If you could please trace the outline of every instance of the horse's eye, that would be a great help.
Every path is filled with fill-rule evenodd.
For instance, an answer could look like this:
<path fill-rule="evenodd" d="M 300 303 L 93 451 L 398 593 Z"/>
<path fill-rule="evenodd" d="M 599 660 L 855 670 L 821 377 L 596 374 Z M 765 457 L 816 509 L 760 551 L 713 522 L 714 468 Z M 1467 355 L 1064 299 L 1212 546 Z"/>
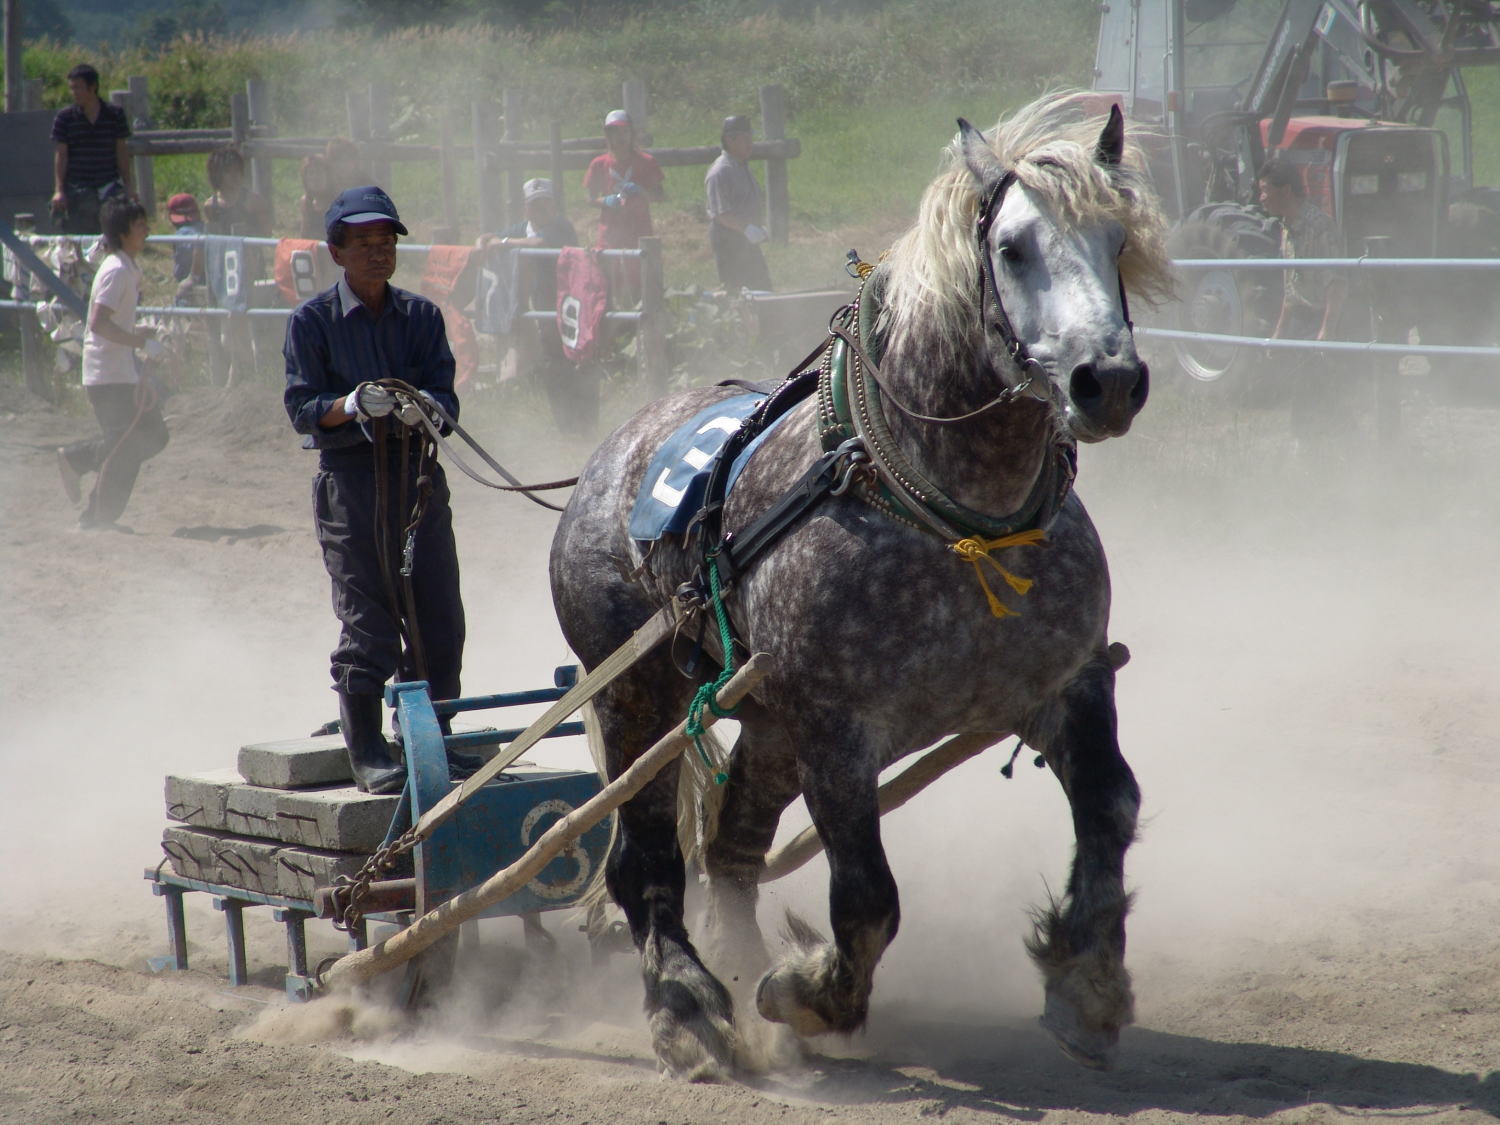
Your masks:
<path fill-rule="evenodd" d="M 1020 262 L 1023 256 L 1019 248 L 1015 245 L 1011 243 L 1004 243 L 998 249 L 1000 257 L 1008 264 L 1014 265 Z"/>

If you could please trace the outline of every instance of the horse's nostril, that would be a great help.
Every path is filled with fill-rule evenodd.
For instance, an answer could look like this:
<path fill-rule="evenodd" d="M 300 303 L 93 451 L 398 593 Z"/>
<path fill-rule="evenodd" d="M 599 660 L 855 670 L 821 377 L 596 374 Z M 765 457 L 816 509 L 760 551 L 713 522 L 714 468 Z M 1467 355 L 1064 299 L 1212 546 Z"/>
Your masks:
<path fill-rule="evenodd" d="M 1075 402 L 1097 399 L 1103 395 L 1103 388 L 1096 375 L 1094 367 L 1089 364 L 1081 364 L 1072 371 L 1069 388 L 1070 395 Z"/>
<path fill-rule="evenodd" d="M 1146 403 L 1149 393 L 1149 366 L 1142 362 L 1139 367 L 1139 376 L 1130 393 L 1130 401 L 1133 409 L 1139 411 Z"/>

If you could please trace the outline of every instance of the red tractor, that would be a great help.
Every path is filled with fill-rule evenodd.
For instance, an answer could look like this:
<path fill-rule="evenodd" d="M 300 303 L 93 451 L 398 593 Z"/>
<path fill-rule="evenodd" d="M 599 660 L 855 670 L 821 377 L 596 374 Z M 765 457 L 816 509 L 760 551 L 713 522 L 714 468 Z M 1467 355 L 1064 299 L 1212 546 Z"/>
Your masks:
<path fill-rule="evenodd" d="M 1279 257 L 1282 237 L 1277 222 L 1257 206 L 1256 170 L 1275 152 L 1299 169 L 1307 196 L 1332 217 L 1346 257 L 1493 257 L 1500 248 L 1500 189 L 1474 187 L 1471 107 L 1462 69 L 1500 63 L 1500 6 L 1487 0 L 1108 0 L 1102 6 L 1093 98 L 1116 102 L 1153 137 L 1148 149 L 1155 183 L 1177 223 L 1174 254 L 1181 258 Z M 1500 275 L 1467 273 L 1457 286 L 1438 271 L 1412 270 L 1356 289 L 1386 339 L 1405 339 L 1414 328 L 1425 342 L 1487 343 L 1474 332 L 1478 322 L 1492 320 Z M 1185 273 L 1180 328 L 1202 332 L 1264 337 L 1270 334 L 1282 303 L 1280 272 L 1226 268 Z M 1252 366 L 1253 351 L 1196 341 L 1173 343 L 1179 364 L 1192 378 L 1213 382 Z"/>

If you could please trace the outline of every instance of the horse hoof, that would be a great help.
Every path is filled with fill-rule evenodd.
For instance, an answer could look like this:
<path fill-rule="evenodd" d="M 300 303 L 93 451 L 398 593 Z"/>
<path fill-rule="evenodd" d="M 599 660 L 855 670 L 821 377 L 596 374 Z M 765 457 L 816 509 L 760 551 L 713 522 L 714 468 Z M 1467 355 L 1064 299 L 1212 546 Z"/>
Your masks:
<path fill-rule="evenodd" d="M 1048 995 L 1043 1013 L 1038 1022 L 1049 1032 L 1061 1050 L 1074 1061 L 1087 1068 L 1102 1071 L 1113 1069 L 1118 1041 L 1118 1031 L 1083 1027 L 1075 1008 L 1054 995 Z"/>
<path fill-rule="evenodd" d="M 720 1082 L 730 1080 L 734 1074 L 735 1037 L 730 1029 L 698 1022 L 696 1026 L 680 1024 L 668 1018 L 659 1017 L 651 1021 L 653 1047 L 661 1070 L 675 1079 L 694 1082 Z"/>
<path fill-rule="evenodd" d="M 799 1036 L 808 1037 L 827 1033 L 834 1029 L 824 1019 L 801 1002 L 796 994 L 795 979 L 784 975 L 782 971 L 770 971 L 762 977 L 756 989 L 756 1006 L 762 1017 L 771 1022 L 786 1024 Z"/>

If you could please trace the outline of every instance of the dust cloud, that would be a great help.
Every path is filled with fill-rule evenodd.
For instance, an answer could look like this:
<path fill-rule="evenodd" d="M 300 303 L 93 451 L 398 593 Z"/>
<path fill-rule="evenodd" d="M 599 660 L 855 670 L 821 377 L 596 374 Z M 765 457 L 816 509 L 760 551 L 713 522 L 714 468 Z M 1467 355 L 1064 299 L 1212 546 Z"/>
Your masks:
<path fill-rule="evenodd" d="M 1162 382 L 1131 436 L 1083 452 L 1079 483 L 1113 561 L 1114 635 L 1134 658 L 1118 675 L 1121 742 L 1144 791 L 1141 838 L 1127 871 L 1138 899 L 1129 929 L 1141 1020 L 1202 978 L 1363 949 L 1472 942 L 1500 916 L 1500 821 L 1494 815 L 1495 464 L 1491 414 L 1411 393 L 1403 441 L 1382 446 L 1366 404 L 1339 440 L 1293 451 L 1284 408 L 1249 409 L 1207 396 L 1222 389 Z M 166 948 L 161 906 L 141 872 L 157 860 L 165 773 L 231 767 L 238 744 L 301 735 L 331 716 L 324 658 L 335 634 L 326 585 L 306 523 L 307 464 L 286 459 L 258 480 L 252 498 L 216 498 L 217 524 L 271 520 L 286 531 L 265 545 L 211 546 L 169 538 L 179 519 L 151 511 L 163 484 L 195 457 L 188 437 L 142 482 L 138 519 L 143 534 L 109 543 L 63 541 L 16 522 L 13 511 L 44 509 L 54 483 L 30 460 L 7 472 L 13 532 L 3 562 L 14 583 L 16 610 L 0 623 L 6 690 L 3 948 L 138 966 Z M 1010 745 L 965 765 L 887 820 L 884 837 L 902 895 L 902 928 L 878 975 L 870 1034 L 820 1049 L 858 1054 L 919 1040 L 934 1025 L 1030 1028 L 1041 987 L 1021 945 L 1029 908 L 1064 888 L 1073 839 L 1066 802 L 1053 778 L 1022 753 L 1011 781 L 997 772 Z M 417 1038 L 394 1040 L 380 1007 L 287 1014 L 276 1003 L 248 1034 L 279 1043 L 335 1038 L 352 1057 L 379 1058 L 411 1069 L 464 1069 L 472 1052 L 564 1041 L 603 1058 L 649 1059 L 633 957 L 594 968 L 571 920 L 551 915 L 555 962 L 542 971 L 526 961 L 518 924 L 496 919 L 480 927 L 484 944 Z M 544 563 L 555 516 L 452 474 L 470 628 L 465 684 L 474 692 L 550 683 L 553 665 L 569 661 L 549 606 Z M 474 426 L 518 472 L 542 478 L 582 461 L 526 420 L 474 410 Z M 769 935 L 791 908 L 826 930 L 826 869 L 821 860 L 764 890 L 761 924 Z M 224 964 L 220 917 L 189 895 L 194 967 L 220 975 Z M 279 928 L 253 920 L 249 939 L 256 982 L 277 989 L 283 948 Z M 923 1039 L 929 1060 L 976 1049 L 962 1035 L 939 1046 Z M 308 927 L 314 958 L 338 952 L 337 936 Z M 540 760 L 583 766 L 581 746 L 551 750 Z M 781 840 L 807 823 L 800 806 L 788 813 Z"/>

